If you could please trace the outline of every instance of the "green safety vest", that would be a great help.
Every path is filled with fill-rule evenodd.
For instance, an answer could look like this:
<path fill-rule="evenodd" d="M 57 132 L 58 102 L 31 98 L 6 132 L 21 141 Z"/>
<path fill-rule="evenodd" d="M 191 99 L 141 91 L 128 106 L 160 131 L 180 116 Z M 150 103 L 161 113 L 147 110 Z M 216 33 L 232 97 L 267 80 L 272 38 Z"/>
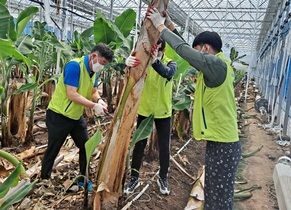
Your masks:
<path fill-rule="evenodd" d="M 55 90 L 51 100 L 48 106 L 49 109 L 55 112 L 63 115 L 71 119 L 78 120 L 82 115 L 84 110 L 84 106 L 76 103 L 68 99 L 66 91 L 66 86 L 64 83 L 64 73 L 62 73 L 59 79 Z M 89 100 L 91 100 L 94 83 L 96 76 L 96 72 L 90 79 L 90 74 L 89 76 L 88 72 L 84 63 L 84 57 L 80 58 L 78 58 L 71 60 L 78 62 L 80 66 L 80 72 L 79 85 L 77 89 L 77 92 L 81 95 Z"/>
<path fill-rule="evenodd" d="M 235 99 L 234 94 L 234 89 L 233 85 L 234 77 L 234 73 L 232 68 L 228 60 L 224 57 L 221 52 L 215 55 L 222 60 L 227 64 L 227 73 L 225 81 L 218 87 L 210 88 L 206 86 L 203 77 L 203 72 L 198 72 L 197 83 L 195 91 L 193 118 L 193 130 L 194 136 L 196 140 L 207 140 L 219 142 L 235 142 L 239 140 L 238 135 L 237 116 Z"/>
<path fill-rule="evenodd" d="M 172 116 L 172 88 L 173 82 L 172 78 L 170 81 L 166 78 L 164 78 L 157 73 L 151 66 L 148 71 L 141 97 L 137 113 L 140 115 L 147 117 L 152 114 L 154 114 L 154 118 L 166 118 Z M 161 62 L 166 65 L 170 60 L 164 55 Z"/>

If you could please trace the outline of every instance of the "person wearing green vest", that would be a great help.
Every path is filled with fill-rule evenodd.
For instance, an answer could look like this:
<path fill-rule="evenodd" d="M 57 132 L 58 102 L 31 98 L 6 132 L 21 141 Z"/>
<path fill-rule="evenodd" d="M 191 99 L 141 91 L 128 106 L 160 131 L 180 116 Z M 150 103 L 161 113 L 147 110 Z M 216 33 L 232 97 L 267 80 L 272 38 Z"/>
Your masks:
<path fill-rule="evenodd" d="M 100 43 L 95 46 L 91 51 L 91 53 L 80 58 L 73 59 L 66 64 L 63 71 L 60 76 L 46 113 L 46 123 L 48 131 L 48 144 L 47 149 L 42 160 L 41 175 L 41 179 L 48 179 L 51 177 L 51 173 L 55 159 L 67 137 L 70 134 L 77 147 L 79 148 L 79 160 L 80 174 L 85 176 L 86 170 L 86 158 L 85 143 L 89 138 L 86 121 L 83 116 L 84 107 L 93 108 L 96 116 L 103 116 L 107 110 L 107 105 L 101 98 L 97 90 L 98 76 L 98 72 L 108 63 L 113 59 L 113 52 L 107 45 Z M 78 180 L 78 186 L 84 186 L 84 180 L 83 177 Z M 91 180 L 88 183 L 88 190 L 92 191 L 93 186 Z"/>
<path fill-rule="evenodd" d="M 160 164 L 159 177 L 157 181 L 161 193 L 167 195 L 171 192 L 168 186 L 168 173 L 170 154 L 170 142 L 172 107 L 172 92 L 173 80 L 172 78 L 177 69 L 177 63 L 169 59 L 164 55 L 165 49 L 165 40 L 159 39 L 155 47 L 152 60 L 153 62 L 151 66 L 148 70 L 138 109 L 137 126 L 138 128 L 141 122 L 152 114 L 153 114 L 158 137 L 159 153 L 159 160 Z M 141 166 L 145 148 L 147 144 L 147 139 L 139 141 L 135 144 L 132 156 L 131 169 L 131 177 L 129 182 L 125 187 L 124 191 L 126 194 L 133 193 L 136 188 L 140 186 L 139 177 L 139 171 Z M 126 61 L 126 66 L 135 66 L 139 64 L 139 59 L 131 55 Z"/>
<path fill-rule="evenodd" d="M 175 27 L 168 14 L 161 15 L 156 8 L 149 8 L 145 16 L 150 19 L 157 30 L 161 33 L 161 37 L 184 59 L 192 66 L 199 71 L 197 81 L 194 98 L 194 106 L 192 124 L 193 122 L 193 134 L 196 140 L 204 140 L 208 143 L 206 144 L 205 165 L 205 184 L 204 193 L 205 197 L 204 206 L 204 210 L 232 210 L 234 202 L 234 184 L 236 171 L 241 155 L 241 146 L 239 141 L 238 132 L 236 105 L 234 93 L 234 72 L 229 62 L 224 56 L 222 52 L 222 42 L 220 37 L 216 32 L 204 31 L 196 36 L 191 47 L 187 43 L 174 33 Z"/>

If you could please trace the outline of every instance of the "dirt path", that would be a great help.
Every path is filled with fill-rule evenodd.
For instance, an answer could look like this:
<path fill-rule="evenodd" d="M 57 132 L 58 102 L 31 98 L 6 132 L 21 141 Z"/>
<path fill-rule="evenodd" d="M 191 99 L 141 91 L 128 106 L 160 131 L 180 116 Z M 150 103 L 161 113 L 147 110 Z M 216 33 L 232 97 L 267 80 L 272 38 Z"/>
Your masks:
<path fill-rule="evenodd" d="M 246 138 L 242 140 L 243 150 L 244 153 L 248 152 L 253 151 L 262 146 L 264 147 L 258 152 L 254 155 L 248 158 L 244 159 L 244 163 L 242 175 L 247 181 L 246 186 L 240 186 L 245 189 L 254 185 L 258 185 L 262 188 L 252 191 L 253 196 L 249 199 L 242 201 L 236 202 L 238 206 L 237 209 L 250 210 L 274 210 L 279 209 L 277 203 L 275 190 L 273 180 L 273 171 L 279 157 L 283 156 L 288 147 L 283 147 L 277 144 L 275 140 L 277 135 L 271 134 L 260 126 L 258 125 L 260 122 L 260 114 L 255 111 L 254 107 L 254 102 L 250 102 L 246 104 L 246 108 L 248 114 L 256 114 L 257 117 L 248 119 L 245 122 L 250 124 L 246 128 Z"/>

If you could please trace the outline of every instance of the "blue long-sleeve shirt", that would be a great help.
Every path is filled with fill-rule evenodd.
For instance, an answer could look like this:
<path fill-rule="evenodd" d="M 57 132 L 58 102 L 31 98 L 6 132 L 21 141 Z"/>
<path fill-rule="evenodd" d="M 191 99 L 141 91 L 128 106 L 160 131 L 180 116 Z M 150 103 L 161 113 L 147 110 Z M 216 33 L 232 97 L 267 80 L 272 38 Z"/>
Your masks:
<path fill-rule="evenodd" d="M 153 69 L 160 75 L 164 78 L 167 78 L 169 80 L 173 77 L 177 69 L 177 63 L 175 61 L 171 61 L 166 64 L 168 65 L 164 65 L 160 60 L 157 60 L 156 62 L 152 64 Z"/>

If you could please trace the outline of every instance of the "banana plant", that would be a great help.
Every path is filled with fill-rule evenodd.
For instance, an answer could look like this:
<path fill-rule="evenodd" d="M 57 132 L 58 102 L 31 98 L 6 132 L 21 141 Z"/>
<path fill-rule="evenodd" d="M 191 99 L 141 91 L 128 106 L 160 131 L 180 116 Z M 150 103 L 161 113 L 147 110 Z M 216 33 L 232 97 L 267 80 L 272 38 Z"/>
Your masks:
<path fill-rule="evenodd" d="M 1 71 L 0 73 L 2 76 L 1 86 L 3 87 L 3 92 L 1 95 L 0 105 L 1 104 L 0 110 L 1 116 L 1 132 L 2 136 L 1 141 L 1 146 L 3 147 L 8 146 L 9 142 L 8 138 L 7 123 L 8 122 L 7 115 L 7 104 L 10 93 L 8 92 L 9 88 L 10 74 L 13 68 L 16 64 L 20 64 L 20 62 L 23 62 L 28 68 L 31 64 L 31 61 L 26 57 L 20 53 L 10 39 L 1 39 L 0 37 L 0 60 L 2 65 L 1 67 Z"/>
<path fill-rule="evenodd" d="M 128 150 L 134 123 L 136 116 L 139 100 L 142 90 L 146 73 L 150 63 L 150 52 L 154 44 L 158 41 L 159 35 L 158 31 L 155 29 L 150 20 L 144 19 L 140 29 L 139 35 L 135 44 L 134 50 L 137 57 L 143 58 L 138 66 L 129 68 L 127 67 L 126 72 L 125 85 L 122 91 L 121 99 L 118 105 L 113 118 L 111 122 L 111 126 L 106 138 L 106 144 L 103 151 L 102 156 L 100 159 L 100 169 L 97 175 L 98 190 L 97 191 L 94 198 L 94 209 L 113 209 L 116 205 L 121 194 L 122 182 L 125 169 L 126 157 Z M 156 0 L 149 3 L 149 6 L 155 6 L 160 12 L 165 10 L 169 1 L 165 0 Z M 113 33 L 107 35 L 109 41 L 114 38 Z M 129 20 L 124 23 L 128 24 Z"/>
<path fill-rule="evenodd" d="M 6 1 L 1 0 L 0 5 L 0 14 L 1 12 L 0 21 L 0 47 L 1 45 L 0 53 L 0 57 L 2 65 L 1 71 L 2 79 L 1 84 L 4 89 L 4 92 L 1 96 L 1 118 L 2 126 L 1 131 L 2 133 L 1 146 L 7 146 L 9 142 L 8 140 L 7 121 L 7 103 L 9 96 L 9 85 L 11 73 L 16 65 L 25 65 L 25 69 L 29 68 L 32 62 L 20 52 L 15 45 L 15 43 L 20 36 L 21 36 L 24 29 L 33 16 L 38 12 L 38 8 L 33 6 L 25 8 L 19 15 L 14 24 L 14 18 L 10 14 L 8 10 L 5 6 Z"/>
<path fill-rule="evenodd" d="M 176 80 L 174 81 L 172 105 L 173 111 L 173 119 L 172 117 L 173 122 L 172 122 L 174 134 L 175 132 L 179 139 L 183 140 L 184 136 L 184 135 L 188 135 L 191 119 L 190 119 L 193 102 L 193 97 L 195 90 L 195 83 L 194 79 L 197 72 L 195 69 L 191 68 L 185 74 L 180 77 L 179 81 Z"/>
<path fill-rule="evenodd" d="M 234 86 L 235 88 L 243 78 L 245 74 L 245 71 L 238 69 L 237 70 L 234 66 L 234 62 L 236 62 L 246 66 L 250 65 L 249 64 L 241 60 L 243 58 L 247 55 L 246 54 L 242 55 L 239 55 L 239 53 L 233 46 L 230 51 L 230 57 L 231 65 L 233 69 L 235 74 Z"/>
<path fill-rule="evenodd" d="M 193 102 L 193 95 L 195 90 L 195 86 L 194 79 L 197 72 L 195 69 L 190 66 L 190 64 L 183 59 L 167 44 L 166 47 L 165 55 L 169 58 L 177 63 L 178 67 L 177 71 L 173 77 L 174 82 L 173 83 L 173 96 L 172 100 L 173 116 L 172 120 L 173 130 L 181 140 L 184 134 L 188 133 L 190 122 L 190 111 L 192 108 L 191 106 Z"/>
<path fill-rule="evenodd" d="M 30 191 L 38 180 L 36 180 L 31 183 L 25 170 L 25 169 L 20 161 L 13 155 L 5 151 L 1 150 L 0 151 L 0 157 L 11 163 L 15 168 L 13 172 L 10 174 L 0 186 L 0 209 L 7 209 L 12 205 L 22 200 Z"/>
<path fill-rule="evenodd" d="M 135 11 L 131 9 L 127 9 L 122 13 L 113 21 L 107 20 L 101 12 L 97 11 L 97 18 L 94 22 L 93 30 L 95 44 L 102 42 L 109 45 L 115 52 L 115 57 L 111 63 L 105 67 L 101 74 L 102 84 L 103 85 L 102 92 L 103 90 L 102 96 L 107 97 L 107 101 L 109 105 L 111 105 L 112 98 L 112 78 L 115 78 L 116 80 L 115 86 L 118 86 L 117 82 L 119 77 L 121 77 L 124 73 L 125 64 L 125 60 L 129 55 L 133 46 L 133 37 L 129 34 L 133 28 L 135 22 L 136 16 Z M 114 109 L 110 106 L 109 106 L 109 112 Z"/>
<path fill-rule="evenodd" d="M 28 126 L 26 136 L 26 142 L 30 142 L 33 138 L 34 113 L 36 107 L 39 102 L 43 89 L 44 85 L 53 80 L 58 80 L 58 75 L 51 73 L 50 70 L 52 66 L 55 62 L 54 58 L 58 49 L 60 50 L 64 49 L 62 43 L 58 41 L 55 35 L 49 32 L 45 31 L 44 24 L 37 22 L 34 27 L 32 31 L 34 38 L 32 42 L 32 47 L 33 53 L 28 55 L 32 62 L 32 66 L 30 74 L 26 74 L 27 83 L 23 85 L 16 91 L 14 91 L 14 94 L 18 94 L 22 92 L 32 90 L 32 100 L 29 115 Z M 50 75 L 46 80 L 45 75 Z"/>
<path fill-rule="evenodd" d="M 26 172 L 23 166 L 16 157 L 2 150 L 0 150 L 0 157 L 5 159 L 12 163 L 15 167 L 14 171 L 10 174 L 0 186 L 0 209 L 6 210 L 7 209 L 12 205 L 22 200 L 30 191 L 34 186 L 38 180 L 35 180 L 31 183 L 27 176 Z M 22 178 L 25 178 L 20 181 L 18 180 Z"/>
<path fill-rule="evenodd" d="M 90 38 L 92 37 L 94 28 L 92 27 L 90 27 L 80 34 L 76 31 L 74 33 L 74 41 L 70 44 L 71 48 L 74 53 L 74 57 L 81 57 L 85 54 L 88 54 L 94 46 L 94 40 Z"/>

